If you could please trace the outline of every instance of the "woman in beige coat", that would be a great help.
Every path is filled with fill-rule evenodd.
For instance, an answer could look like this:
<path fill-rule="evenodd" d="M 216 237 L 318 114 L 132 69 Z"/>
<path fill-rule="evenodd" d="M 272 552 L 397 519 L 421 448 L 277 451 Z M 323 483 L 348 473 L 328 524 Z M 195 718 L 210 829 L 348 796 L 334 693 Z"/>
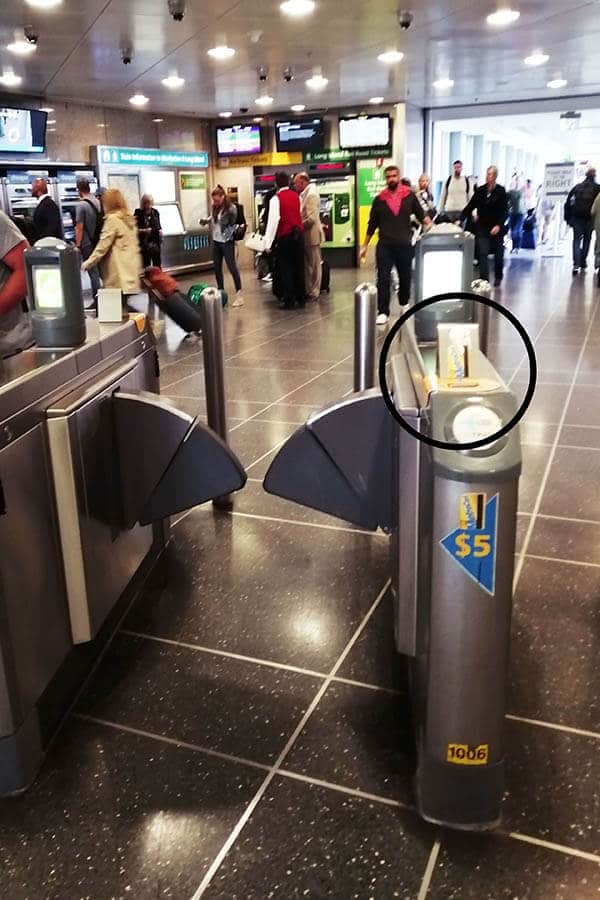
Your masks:
<path fill-rule="evenodd" d="M 120 289 L 125 298 L 129 295 L 138 293 L 140 289 L 140 274 L 142 265 L 136 221 L 129 211 L 122 193 L 115 189 L 108 189 L 103 195 L 102 199 L 104 215 L 104 221 L 98 243 L 90 256 L 82 265 L 82 269 L 86 270 L 99 264 L 104 287 Z"/>

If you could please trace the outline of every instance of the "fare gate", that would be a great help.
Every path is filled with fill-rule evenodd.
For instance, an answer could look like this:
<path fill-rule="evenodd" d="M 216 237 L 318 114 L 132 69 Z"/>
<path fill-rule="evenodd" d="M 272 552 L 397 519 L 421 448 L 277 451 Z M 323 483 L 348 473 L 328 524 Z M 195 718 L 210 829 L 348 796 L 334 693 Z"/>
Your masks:
<path fill-rule="evenodd" d="M 395 638 L 398 651 L 409 658 L 417 759 L 415 791 L 419 812 L 426 820 L 456 828 L 482 830 L 498 824 L 504 787 L 504 726 L 518 489 L 522 458 L 518 428 L 476 450 L 433 447 L 402 429 L 390 413 L 379 388 L 361 391 L 312 416 L 282 447 L 264 479 L 265 490 L 372 530 L 379 528 L 390 534 Z M 424 343 L 419 338 L 419 321 L 404 326 L 400 346 L 391 359 L 389 383 L 395 409 L 419 435 L 457 445 L 494 436 L 516 413 L 515 398 L 476 344 L 477 325 L 470 321 L 449 326 L 446 308 L 434 344 L 428 317 Z M 467 371 L 459 370 L 468 355 Z"/>

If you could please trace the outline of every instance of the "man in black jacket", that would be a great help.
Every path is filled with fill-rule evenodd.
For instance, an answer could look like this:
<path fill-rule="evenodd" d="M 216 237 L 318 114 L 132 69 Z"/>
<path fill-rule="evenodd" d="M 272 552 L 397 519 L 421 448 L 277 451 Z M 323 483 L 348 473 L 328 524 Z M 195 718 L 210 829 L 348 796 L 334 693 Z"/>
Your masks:
<path fill-rule="evenodd" d="M 504 255 L 504 238 L 508 213 L 508 198 L 504 187 L 497 184 L 498 169 L 494 165 L 487 168 L 485 185 L 477 189 L 462 213 L 461 218 L 466 219 L 472 215 L 475 224 L 480 277 L 489 282 L 489 268 L 488 255 L 493 251 L 495 262 L 495 285 L 500 286 L 503 277 Z"/>
<path fill-rule="evenodd" d="M 564 216 L 567 223 L 573 230 L 573 275 L 576 276 L 580 270 L 584 273 L 587 268 L 587 262 L 594 225 L 591 210 L 600 188 L 596 181 L 596 170 L 592 167 L 587 170 L 585 179 L 571 190 L 565 203 Z"/>
<path fill-rule="evenodd" d="M 55 202 L 48 194 L 48 187 L 45 178 L 36 178 L 32 184 L 31 189 L 32 196 L 40 199 L 33 215 L 33 222 L 39 238 L 52 237 L 63 240 L 64 236 L 61 213 L 58 206 Z"/>
<path fill-rule="evenodd" d="M 411 215 L 420 222 L 429 225 L 431 221 L 425 214 L 421 205 L 411 188 L 400 183 L 400 172 L 397 166 L 390 165 L 385 170 L 387 188 L 373 200 L 366 236 L 360 252 L 361 262 L 366 258 L 369 243 L 376 230 L 379 230 L 379 240 L 376 253 L 377 271 L 378 307 L 377 325 L 384 325 L 388 323 L 390 308 L 391 269 L 395 265 L 399 278 L 399 302 L 401 306 L 409 304 L 413 253 Z"/>

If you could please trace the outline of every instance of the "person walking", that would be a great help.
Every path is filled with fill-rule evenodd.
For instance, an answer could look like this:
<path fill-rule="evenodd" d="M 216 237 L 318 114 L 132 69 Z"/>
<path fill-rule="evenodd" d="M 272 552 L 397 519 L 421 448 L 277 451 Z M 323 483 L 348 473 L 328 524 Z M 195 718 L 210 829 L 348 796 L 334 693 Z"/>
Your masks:
<path fill-rule="evenodd" d="M 64 239 L 61 211 L 55 201 L 48 194 L 48 186 L 45 178 L 37 178 L 32 182 L 31 191 L 33 197 L 39 200 L 33 216 L 33 223 L 39 239 L 46 237 L 53 237 L 60 240 Z"/>
<path fill-rule="evenodd" d="M 425 173 L 420 175 L 416 192 L 416 196 L 425 214 L 433 220 L 436 215 L 436 209 L 433 195 L 430 189 L 430 177 Z"/>
<path fill-rule="evenodd" d="M 25 349 L 33 344 L 33 338 L 30 317 L 27 310 L 26 293 L 26 281 L 24 253 L 29 247 L 29 243 L 19 229 L 4 212 L 0 211 L 0 359 L 5 358 Z"/>
<path fill-rule="evenodd" d="M 466 218 L 472 217 L 475 223 L 475 229 L 480 278 L 489 282 L 489 254 L 493 251 L 495 262 L 495 285 L 499 286 L 503 280 L 504 257 L 504 239 L 506 223 L 508 216 L 508 198 L 505 188 L 497 183 L 498 171 L 496 166 L 490 166 L 486 173 L 486 183 L 478 188 L 460 216 Z"/>
<path fill-rule="evenodd" d="M 580 271 L 585 272 L 587 268 L 587 262 L 594 225 L 592 215 L 592 209 L 597 196 L 600 192 L 600 187 L 596 181 L 596 169 L 592 167 L 587 170 L 585 179 L 574 187 L 570 192 L 565 203 L 564 216 L 566 222 L 573 230 L 573 276 L 578 275 Z"/>
<path fill-rule="evenodd" d="M 458 223 L 461 221 L 461 215 L 464 208 L 469 201 L 472 195 L 470 181 L 468 177 L 463 175 L 463 162 L 457 159 L 453 164 L 453 172 L 447 179 L 442 190 L 439 207 L 441 213 L 445 222 Z"/>
<path fill-rule="evenodd" d="M 294 186 L 299 195 L 301 204 L 301 214 L 304 231 L 304 261 L 305 289 L 307 300 L 314 301 L 319 301 L 322 272 L 321 245 L 323 234 L 320 219 L 320 197 L 317 187 L 306 172 L 300 172 L 295 176 Z"/>
<path fill-rule="evenodd" d="M 600 192 L 594 201 L 591 212 L 594 230 L 595 232 L 595 270 L 597 270 L 597 283 L 600 288 Z"/>
<path fill-rule="evenodd" d="M 509 205 L 509 222 L 512 244 L 511 253 L 518 253 L 521 248 L 523 223 L 524 219 L 525 209 L 524 196 L 520 184 L 519 178 L 515 177 L 511 188 L 508 195 Z"/>
<path fill-rule="evenodd" d="M 141 206 L 135 210 L 134 214 L 137 224 L 140 247 L 144 268 L 155 266 L 161 268 L 161 247 L 163 235 L 161 225 L 159 211 L 155 208 L 152 195 L 144 194 L 141 199 Z"/>
<path fill-rule="evenodd" d="M 89 181 L 85 178 L 80 178 L 76 181 L 79 198 L 76 208 L 75 242 L 81 253 L 83 262 L 89 258 L 99 238 L 98 229 L 102 222 L 102 215 L 99 201 L 91 195 Z M 101 282 L 99 267 L 93 266 L 88 271 L 94 303 L 94 307 L 97 307 L 97 297 Z"/>
<path fill-rule="evenodd" d="M 119 289 L 125 301 L 131 295 L 140 292 L 140 273 L 142 269 L 142 262 L 139 246 L 136 220 L 127 207 L 123 194 L 118 189 L 108 189 L 103 194 L 102 199 L 104 214 L 103 226 L 97 245 L 82 266 L 83 271 L 89 271 L 99 264 L 104 287 Z"/>
<path fill-rule="evenodd" d="M 274 250 L 274 274 L 273 278 L 274 290 L 280 301 L 281 308 L 292 309 L 295 304 L 304 308 L 306 300 L 304 280 L 304 245 L 303 234 L 304 230 L 301 212 L 300 199 L 297 193 L 290 189 L 290 179 L 286 172 L 280 171 L 275 176 L 277 194 L 270 200 L 265 242 L 267 252 Z"/>
<path fill-rule="evenodd" d="M 379 239 L 376 252 L 377 272 L 378 308 L 377 325 L 384 326 L 389 321 L 390 305 L 390 288 L 392 267 L 396 267 L 399 279 L 398 297 L 401 306 L 408 304 L 410 297 L 413 252 L 411 215 L 423 224 L 430 225 L 432 220 L 425 213 L 414 192 L 408 187 L 400 183 L 400 170 L 396 165 L 390 165 L 385 169 L 386 189 L 375 198 L 372 204 L 366 235 L 360 251 L 361 262 L 366 259 L 369 244 L 375 232 L 379 231 Z"/>
<path fill-rule="evenodd" d="M 235 247 L 234 236 L 237 219 L 237 212 L 235 204 L 229 198 L 221 185 L 217 185 L 211 193 L 212 209 L 210 218 L 200 220 L 200 224 L 210 225 L 212 231 L 213 251 L 213 259 L 218 290 L 224 290 L 224 284 L 223 261 L 225 261 L 234 282 L 236 296 L 232 303 L 232 307 L 238 308 L 244 305 L 241 279 L 235 256 Z"/>

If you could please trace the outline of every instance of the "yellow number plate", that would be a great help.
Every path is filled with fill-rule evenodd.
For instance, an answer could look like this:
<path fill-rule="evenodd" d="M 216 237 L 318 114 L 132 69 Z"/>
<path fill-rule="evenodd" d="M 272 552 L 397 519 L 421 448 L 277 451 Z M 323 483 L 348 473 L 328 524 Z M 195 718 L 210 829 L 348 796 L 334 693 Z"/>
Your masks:
<path fill-rule="evenodd" d="M 464 744 L 453 743 L 448 745 L 447 752 L 446 761 L 453 764 L 474 766 L 479 765 L 487 765 L 489 758 L 489 744 L 483 744 L 475 746 L 471 746 Z"/>

